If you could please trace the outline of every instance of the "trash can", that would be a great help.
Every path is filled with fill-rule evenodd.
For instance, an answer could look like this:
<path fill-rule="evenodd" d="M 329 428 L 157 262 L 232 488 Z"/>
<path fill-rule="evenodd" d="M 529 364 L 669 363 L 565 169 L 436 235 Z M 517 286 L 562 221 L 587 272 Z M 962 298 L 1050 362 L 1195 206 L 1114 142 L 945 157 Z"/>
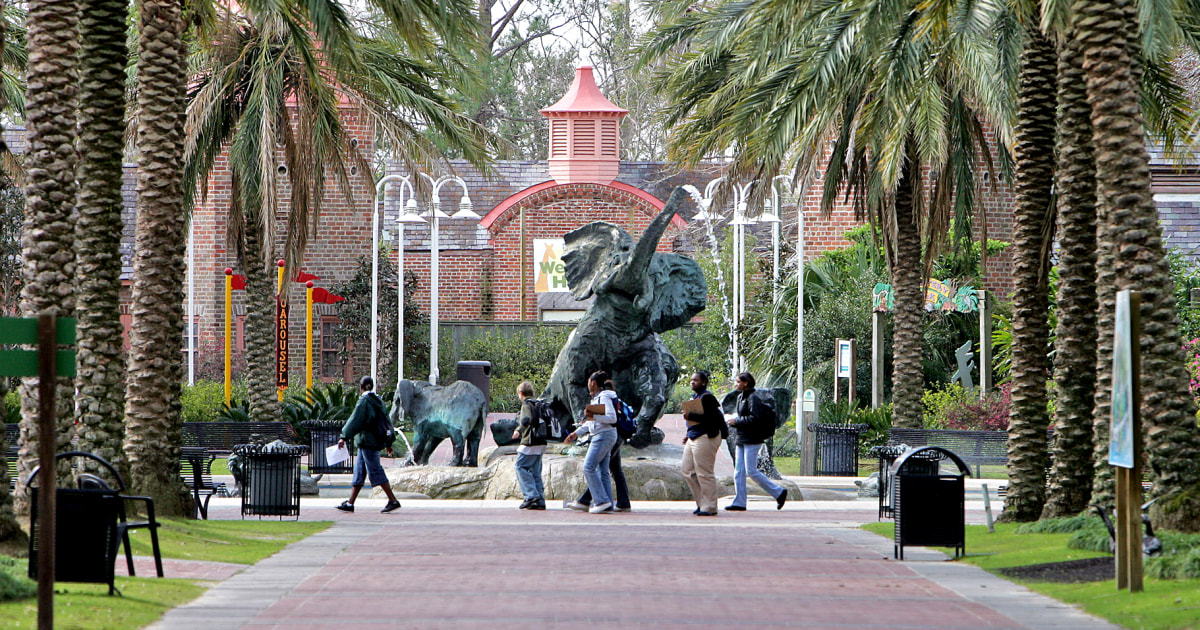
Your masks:
<path fill-rule="evenodd" d="M 340 437 L 344 422 L 324 420 L 307 420 L 300 423 L 309 433 L 310 449 L 308 462 L 309 474 L 348 474 L 353 472 L 354 461 L 353 457 L 337 464 L 329 464 L 326 455 L 326 448 L 336 444 Z"/>
<path fill-rule="evenodd" d="M 879 462 L 878 475 L 878 497 L 879 505 L 878 518 L 893 518 L 893 497 L 894 481 L 892 477 L 892 467 L 895 460 L 913 448 L 906 444 L 892 445 L 877 446 L 870 449 L 870 454 L 878 457 Z M 925 451 L 913 456 L 907 464 L 907 471 L 912 474 L 937 474 L 943 455 L 936 451 Z"/>
<path fill-rule="evenodd" d="M 964 477 L 970 474 L 968 466 L 953 452 L 938 446 L 926 446 L 907 451 L 896 460 L 891 469 L 891 474 L 894 485 L 892 492 L 894 523 L 894 556 L 902 561 L 904 545 L 954 547 L 956 558 L 965 553 Z M 940 462 L 948 459 L 958 466 L 959 474 L 940 474 Z"/>
<path fill-rule="evenodd" d="M 243 462 L 247 487 L 241 491 L 241 510 L 243 518 L 248 515 L 267 516 L 294 516 L 298 518 L 300 493 L 300 460 L 307 447 L 274 443 L 266 445 L 237 445 L 232 450 Z"/>
<path fill-rule="evenodd" d="M 484 395 L 486 400 L 490 403 L 490 381 L 492 370 L 492 364 L 488 361 L 459 361 L 457 364 L 457 371 L 456 376 L 457 380 L 465 381 L 469 382 L 479 388 Z"/>
<path fill-rule="evenodd" d="M 869 427 L 864 424 L 826 424 L 815 423 L 807 425 L 808 430 L 815 433 L 817 450 L 816 476 L 858 476 L 858 445 L 859 435 Z"/>

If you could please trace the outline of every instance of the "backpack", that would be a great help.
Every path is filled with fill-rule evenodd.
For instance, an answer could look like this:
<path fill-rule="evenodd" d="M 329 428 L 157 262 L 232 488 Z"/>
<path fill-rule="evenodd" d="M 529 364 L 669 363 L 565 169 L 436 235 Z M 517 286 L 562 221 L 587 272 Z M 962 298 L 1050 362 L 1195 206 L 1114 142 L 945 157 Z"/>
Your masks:
<path fill-rule="evenodd" d="M 623 440 L 628 440 L 636 433 L 637 429 L 634 419 L 636 415 L 631 406 L 618 398 L 614 398 L 614 407 L 617 417 L 616 428 L 619 437 Z"/>
<path fill-rule="evenodd" d="M 537 399 L 532 399 L 528 401 L 532 407 L 530 430 L 531 441 L 536 443 L 530 445 L 544 445 L 551 436 L 552 422 L 554 418 L 548 401 Z"/>
<path fill-rule="evenodd" d="M 387 414 L 377 411 L 370 427 L 371 432 L 383 447 L 379 450 L 386 450 L 392 447 L 396 439 L 396 431 Z"/>

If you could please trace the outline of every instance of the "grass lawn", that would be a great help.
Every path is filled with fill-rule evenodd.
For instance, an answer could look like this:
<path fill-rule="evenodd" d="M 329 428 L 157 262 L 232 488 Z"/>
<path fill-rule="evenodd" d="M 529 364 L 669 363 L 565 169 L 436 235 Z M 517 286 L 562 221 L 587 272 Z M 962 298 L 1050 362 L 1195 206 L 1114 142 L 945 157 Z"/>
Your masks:
<path fill-rule="evenodd" d="M 118 577 L 115 584 L 123 596 L 107 596 L 107 585 L 63 583 L 56 584 L 55 609 L 55 626 L 59 628 L 82 628 L 131 629 L 143 627 L 155 621 L 168 610 L 197 598 L 210 584 L 181 579 L 136 578 Z M 162 519 L 158 534 L 163 558 L 228 562 L 250 565 L 275 553 L 287 545 L 328 528 L 332 522 L 226 521 L 205 521 Z M 0 603 L 0 626 L 7 628 L 36 628 L 36 597 Z M 149 531 L 138 531 L 130 535 L 134 554 L 150 556 L 151 552 Z M 0 570 L 24 577 L 26 570 L 25 559 L 19 559 L 14 562 L 0 563 Z"/>
<path fill-rule="evenodd" d="M 1094 583 L 1068 584 L 1014 580 L 1033 590 L 1061 601 L 1077 605 L 1091 614 L 1127 628 L 1142 630 L 1180 630 L 1200 627 L 1200 580 L 1162 580 L 1145 578 L 1145 592 L 1132 594 L 1125 591 L 1117 591 L 1113 579 Z M 1068 534 L 1015 534 L 1013 524 L 996 524 L 996 533 L 989 534 L 985 525 L 966 526 L 966 557 L 961 560 L 995 573 L 999 568 L 1072 560 L 1108 555 L 1102 553 L 1067 548 Z M 864 529 L 888 538 L 893 537 L 893 524 L 889 522 L 864 524 Z"/>

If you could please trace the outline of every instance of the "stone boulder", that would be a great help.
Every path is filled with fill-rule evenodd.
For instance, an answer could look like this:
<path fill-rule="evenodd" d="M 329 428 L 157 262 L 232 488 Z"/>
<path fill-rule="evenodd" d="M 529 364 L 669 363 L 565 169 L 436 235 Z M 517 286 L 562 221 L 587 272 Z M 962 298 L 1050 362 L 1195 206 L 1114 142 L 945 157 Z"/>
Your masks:
<path fill-rule="evenodd" d="M 391 485 L 397 492 L 416 493 L 436 499 L 453 499 L 476 500 L 484 497 L 492 472 L 489 468 L 434 466 L 410 466 L 412 467 L 394 468 L 387 471 Z"/>

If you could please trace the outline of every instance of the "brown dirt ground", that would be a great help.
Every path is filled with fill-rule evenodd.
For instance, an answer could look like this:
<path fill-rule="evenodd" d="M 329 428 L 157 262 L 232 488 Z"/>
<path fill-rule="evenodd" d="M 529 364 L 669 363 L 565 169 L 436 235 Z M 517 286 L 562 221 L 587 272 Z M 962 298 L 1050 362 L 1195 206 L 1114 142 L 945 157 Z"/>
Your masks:
<path fill-rule="evenodd" d="M 1114 557 L 1108 556 L 1093 558 L 1052 563 L 1029 565 L 998 569 L 999 573 L 1018 580 L 1065 583 L 1077 583 L 1109 580 L 1115 577 Z"/>

